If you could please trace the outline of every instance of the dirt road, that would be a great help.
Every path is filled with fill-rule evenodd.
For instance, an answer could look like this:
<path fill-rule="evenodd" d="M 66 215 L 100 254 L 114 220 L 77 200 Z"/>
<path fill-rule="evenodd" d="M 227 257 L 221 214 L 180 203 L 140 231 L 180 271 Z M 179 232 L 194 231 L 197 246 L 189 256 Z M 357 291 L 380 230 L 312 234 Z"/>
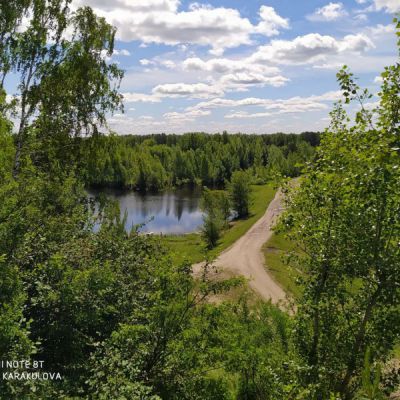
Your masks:
<path fill-rule="evenodd" d="M 274 304 L 285 298 L 285 293 L 281 287 L 276 283 L 268 273 L 264 265 L 264 256 L 262 252 L 262 246 L 272 235 L 272 228 L 277 217 L 281 211 L 282 195 L 281 191 L 278 191 L 265 213 L 247 232 L 230 247 L 220 254 L 214 263 L 215 266 L 234 275 L 241 275 L 249 279 L 249 285 L 255 291 L 264 299 L 271 299 Z M 194 274 L 201 272 L 202 264 L 198 264 L 194 266 Z"/>

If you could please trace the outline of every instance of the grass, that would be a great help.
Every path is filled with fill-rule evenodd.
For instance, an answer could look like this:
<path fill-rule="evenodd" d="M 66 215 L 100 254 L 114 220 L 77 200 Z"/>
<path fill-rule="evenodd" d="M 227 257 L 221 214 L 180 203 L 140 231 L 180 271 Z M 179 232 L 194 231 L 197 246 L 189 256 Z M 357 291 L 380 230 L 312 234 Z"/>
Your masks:
<path fill-rule="evenodd" d="M 229 229 L 224 232 L 217 246 L 212 250 L 207 252 L 200 233 L 194 233 L 182 235 L 171 235 L 163 236 L 163 240 L 166 245 L 171 251 L 171 255 L 174 262 L 179 263 L 186 261 L 192 263 L 196 263 L 205 260 L 206 258 L 213 259 L 224 250 L 230 246 L 250 229 L 253 224 L 264 214 L 269 204 L 275 196 L 276 191 L 271 183 L 266 185 L 253 185 L 253 200 L 250 209 L 250 217 L 246 219 L 233 221 Z"/>
<path fill-rule="evenodd" d="M 289 265 L 284 261 L 284 257 L 290 252 L 294 251 L 294 245 L 280 234 L 273 234 L 269 241 L 263 245 L 263 249 L 266 267 L 268 271 L 286 292 L 291 294 L 296 299 L 300 298 L 301 294 L 301 289 L 296 283 L 296 279 L 301 276 L 301 271 L 294 267 Z"/>
<path fill-rule="evenodd" d="M 397 342 L 394 348 L 393 353 L 393 357 L 399 360 L 400 360 L 400 342 Z"/>
<path fill-rule="evenodd" d="M 171 250 L 170 254 L 175 264 L 180 264 L 184 262 L 184 261 L 188 261 L 192 264 L 200 261 L 205 259 L 205 254 L 204 245 L 200 233 L 189 233 L 191 234 L 177 235 L 169 235 L 163 236 L 162 240 L 167 247 Z"/>

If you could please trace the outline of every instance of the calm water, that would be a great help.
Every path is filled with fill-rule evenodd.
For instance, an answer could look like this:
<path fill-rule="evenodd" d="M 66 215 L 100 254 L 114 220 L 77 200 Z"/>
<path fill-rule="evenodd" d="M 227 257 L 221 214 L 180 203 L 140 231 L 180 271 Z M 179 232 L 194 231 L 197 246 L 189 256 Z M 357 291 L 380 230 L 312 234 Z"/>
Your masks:
<path fill-rule="evenodd" d="M 201 191 L 199 188 L 193 189 L 186 188 L 154 194 L 144 194 L 132 191 L 122 191 L 110 189 L 93 190 L 89 190 L 89 196 L 95 196 L 103 193 L 108 197 L 118 201 L 122 216 L 127 211 L 126 229 L 128 230 L 134 225 L 145 223 L 147 224 L 139 230 L 142 232 L 147 232 L 171 234 L 181 234 L 193 232 L 199 229 L 202 224 L 202 213 L 199 206 Z"/>

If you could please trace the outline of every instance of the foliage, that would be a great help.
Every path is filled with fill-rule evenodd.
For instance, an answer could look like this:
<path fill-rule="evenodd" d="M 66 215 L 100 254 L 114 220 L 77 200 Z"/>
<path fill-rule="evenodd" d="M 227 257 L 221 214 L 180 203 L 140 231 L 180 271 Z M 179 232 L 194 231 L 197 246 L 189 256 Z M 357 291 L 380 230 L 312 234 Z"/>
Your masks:
<path fill-rule="evenodd" d="M 361 393 L 356 396 L 356 400 L 379 400 L 386 399 L 380 388 L 381 375 L 381 371 L 379 365 L 374 372 L 372 368 L 370 360 L 370 352 L 368 348 L 365 355 L 364 368 L 362 372 L 362 386 Z"/>
<path fill-rule="evenodd" d="M 217 246 L 218 242 L 220 238 L 223 224 L 222 220 L 219 214 L 205 214 L 203 218 L 203 225 L 201 230 L 203 238 L 205 242 L 208 249 L 211 249 Z"/>
<path fill-rule="evenodd" d="M 275 197 L 276 189 L 270 184 L 265 185 L 252 185 L 253 201 L 250 207 L 250 217 L 246 219 L 237 220 L 232 220 L 229 224 L 229 228 L 223 230 L 218 244 L 213 250 L 208 250 L 208 254 L 206 255 L 204 251 L 204 244 L 199 233 L 194 233 L 183 235 L 167 235 L 162 237 L 161 240 L 171 252 L 172 259 L 175 263 L 179 263 L 185 260 L 194 263 L 200 262 L 209 257 L 215 257 L 230 246 L 250 229 L 259 218 L 265 213 L 266 209 L 271 201 Z"/>
<path fill-rule="evenodd" d="M 115 29 L 102 18 L 97 17 L 90 8 L 80 8 L 71 14 L 69 7 L 70 0 L 27 0 L 22 2 L 14 1 L 0 3 L 0 13 L 3 22 L 1 35 L 4 41 L 0 48 L 0 62 L 3 67 L 2 72 L 1 88 L 11 72 L 18 80 L 18 91 L 14 97 L 15 104 L 14 111 L 19 121 L 16 134 L 16 146 L 13 175 L 17 176 L 25 157 L 31 152 L 35 153 L 34 162 L 43 166 L 51 155 L 47 148 L 54 139 L 59 143 L 67 136 L 98 132 L 98 126 L 105 125 L 105 114 L 120 107 L 121 98 L 117 90 L 122 73 L 115 64 L 108 63 L 105 58 L 106 53 L 109 57 L 113 51 Z M 31 142 L 38 135 L 41 141 L 35 141 L 35 148 L 29 150 Z M 23 18 L 29 13 L 26 27 Z M 69 31 L 71 38 L 67 39 Z"/>
<path fill-rule="evenodd" d="M 251 188 L 249 180 L 249 175 L 242 171 L 237 171 L 233 173 L 231 180 L 229 184 L 229 191 L 233 210 L 237 213 L 237 218 L 243 218 L 248 216 L 250 207 L 251 197 Z"/>
<path fill-rule="evenodd" d="M 278 175 L 297 176 L 300 172 L 299 166 L 313 157 L 314 149 L 311 144 L 319 141 L 319 134 L 310 132 L 299 135 L 286 135 L 282 134 L 268 135 L 209 135 L 202 133 L 190 133 L 182 135 L 114 136 L 106 137 L 102 136 L 79 140 L 79 161 L 81 174 L 87 185 L 98 186 L 115 186 L 146 191 L 161 190 L 171 185 L 196 184 L 220 187 L 230 180 L 233 172 L 243 169 L 248 170 L 255 183 L 262 184 Z M 280 156 L 279 160 L 273 155 L 277 152 Z"/>
<path fill-rule="evenodd" d="M 283 234 L 274 233 L 268 241 L 264 244 L 263 249 L 265 260 L 265 264 L 268 271 L 284 290 L 287 293 L 291 295 L 295 299 L 299 299 L 301 296 L 301 290 L 302 288 L 299 281 L 303 274 L 296 262 L 296 259 L 299 255 L 298 250 L 294 244 L 285 238 Z"/>
<path fill-rule="evenodd" d="M 204 187 L 202 195 L 201 204 L 204 214 L 203 218 L 202 235 L 206 243 L 207 248 L 211 249 L 217 246 L 222 230 L 228 228 L 228 220 L 231 214 L 229 197 L 225 191 L 221 191 L 211 190 Z"/>
<path fill-rule="evenodd" d="M 6 399 L 92 399 L 250 400 L 351 399 L 358 393 L 377 398 L 380 376 L 370 367 L 384 361 L 400 334 L 399 185 L 399 64 L 384 70 L 380 107 L 372 112 L 367 109 L 368 92 L 361 92 L 346 68 L 338 76 L 347 104 L 356 98 L 362 106 L 352 127 L 341 103 L 333 110 L 331 127 L 324 135 L 318 153 L 298 192 L 288 201 L 291 206 L 283 223 L 292 230 L 296 242 L 303 246 L 298 258 L 305 272 L 304 292 L 294 319 L 273 305 L 244 295 L 234 301 L 215 303 L 210 300 L 242 284 L 242 279 L 210 279 L 210 264 L 196 280 L 189 262 L 174 263 L 158 238 L 126 231 L 116 204 L 106 204 L 98 210 L 87 197 L 84 184 L 115 184 L 145 190 L 158 190 L 170 184 L 199 183 L 214 185 L 230 180 L 230 200 L 239 217 L 250 215 L 251 180 L 260 182 L 275 175 L 297 175 L 305 161 L 312 159 L 319 134 L 261 136 L 188 134 L 117 138 L 98 135 L 107 114 L 120 106 L 121 98 L 117 90 L 122 72 L 104 56 L 112 54 L 115 30 L 86 7 L 71 13 L 68 0 L 28 0 L 0 2 L 0 360 L 44 360 L 44 370 L 62 373 L 62 381 L 36 382 L 0 381 L 0 397 Z M 230 210 L 227 193 L 205 190 L 204 206 L 211 222 L 227 220 Z M 220 240 L 225 247 L 242 233 L 261 215 L 274 192 L 270 187 L 260 187 L 265 196 L 257 200 L 256 212 L 246 221 L 240 221 Z M 5 81 L 11 72 L 19 79 L 18 96 L 6 105 Z M 18 121 L 14 134 L 10 116 Z M 21 25 L 30 11 L 26 29 Z"/>
<path fill-rule="evenodd" d="M 371 362 L 385 360 L 400 334 L 399 306 L 400 300 L 400 255 L 399 250 L 400 220 L 399 115 L 400 63 L 385 69 L 378 107 L 372 110 L 365 104 L 371 96 L 366 90 L 360 90 L 345 66 L 337 76 L 347 104 L 357 100 L 360 106 L 352 126 L 341 101 L 333 109 L 331 126 L 322 137 L 316 160 L 308 167 L 300 188 L 289 200 L 290 210 L 287 214 L 284 223 L 292 232 L 292 238 L 299 244 L 304 256 L 300 256 L 300 263 L 306 274 L 304 282 L 304 294 L 298 307 L 296 318 L 295 340 L 299 352 L 310 369 L 300 376 L 305 385 L 317 387 L 316 393 L 309 398 L 326 398 L 330 392 L 338 392 L 341 399 L 350 399 L 361 384 L 361 373 L 365 351 L 370 348 Z"/>

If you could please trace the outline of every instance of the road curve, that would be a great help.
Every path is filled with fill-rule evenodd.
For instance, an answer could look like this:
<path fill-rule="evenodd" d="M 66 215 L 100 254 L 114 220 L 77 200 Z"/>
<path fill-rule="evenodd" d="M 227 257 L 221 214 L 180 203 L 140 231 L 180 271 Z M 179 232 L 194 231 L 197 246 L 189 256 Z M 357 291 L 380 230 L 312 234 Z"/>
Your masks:
<path fill-rule="evenodd" d="M 275 303 L 285 299 L 286 295 L 284 291 L 272 278 L 268 273 L 265 267 L 264 256 L 262 249 L 263 244 L 269 240 L 273 232 L 272 228 L 276 220 L 282 209 L 282 193 L 279 189 L 274 198 L 269 205 L 264 215 L 239 239 L 231 246 L 220 254 L 213 264 L 221 270 L 229 271 L 231 274 L 244 276 L 249 280 L 249 286 L 264 299 L 270 300 Z M 204 264 L 200 263 L 193 266 L 194 274 L 198 274 Z"/>

